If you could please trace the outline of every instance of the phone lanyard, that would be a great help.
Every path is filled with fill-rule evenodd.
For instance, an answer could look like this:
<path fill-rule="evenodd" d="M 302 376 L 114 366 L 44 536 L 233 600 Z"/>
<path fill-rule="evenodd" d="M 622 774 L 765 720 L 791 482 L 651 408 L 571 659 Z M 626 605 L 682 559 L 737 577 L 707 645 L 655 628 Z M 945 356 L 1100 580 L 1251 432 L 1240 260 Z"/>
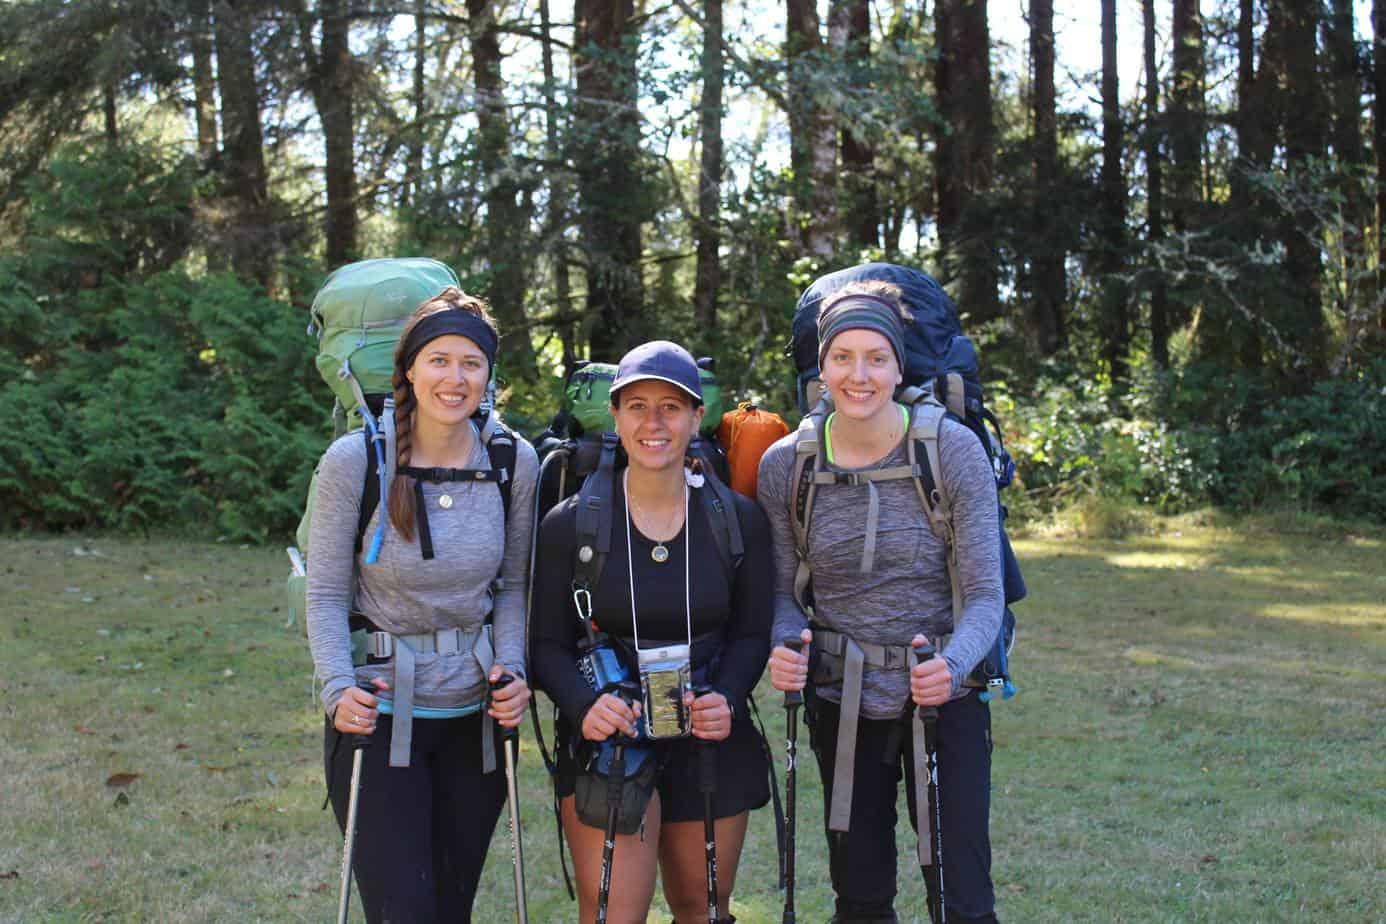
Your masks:
<path fill-rule="evenodd" d="M 627 515 L 626 539 L 632 623 L 636 650 L 640 651 L 633 566 L 632 543 L 633 521 L 628 489 L 628 481 L 629 467 L 623 470 L 623 499 L 625 503 Z M 689 487 L 686 482 L 683 487 L 684 499 L 685 566 L 684 571 L 686 631 L 690 659 L 692 655 L 690 586 L 689 575 L 689 564 L 691 557 L 691 523 L 689 515 Z"/>

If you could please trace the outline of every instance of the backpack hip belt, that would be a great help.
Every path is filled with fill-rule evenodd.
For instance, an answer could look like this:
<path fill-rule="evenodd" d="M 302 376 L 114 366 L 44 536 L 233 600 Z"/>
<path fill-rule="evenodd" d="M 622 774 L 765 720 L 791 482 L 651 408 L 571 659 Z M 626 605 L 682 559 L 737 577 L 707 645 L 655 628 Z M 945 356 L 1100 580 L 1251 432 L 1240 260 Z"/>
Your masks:
<path fill-rule="evenodd" d="M 367 637 L 367 654 L 373 657 L 391 659 L 393 663 L 392 698 L 391 706 L 393 717 L 389 756 L 389 767 L 406 767 L 410 765 L 416 665 L 415 656 L 419 654 L 452 654 L 470 650 L 475 657 L 485 680 L 495 659 L 491 625 L 485 624 L 480 629 L 469 631 L 453 628 L 424 633 L 395 635 L 384 631 L 370 631 Z M 482 733 L 483 773 L 489 773 L 497 769 L 492 719 L 483 711 Z"/>
<path fill-rule="evenodd" d="M 825 669 L 821 673 L 826 677 L 840 677 L 842 689 L 833 775 L 833 787 L 828 826 L 830 831 L 849 831 L 854 778 L 856 744 L 865 666 L 908 672 L 914 662 L 910 645 L 886 645 L 858 641 L 845 634 L 812 626 L 814 648 Z M 922 752 L 916 747 L 914 772 L 918 781 L 929 768 L 918 762 Z M 969 676 L 962 681 L 965 688 L 984 688 L 983 684 L 975 681 Z M 941 653 L 952 634 L 941 636 L 935 641 Z"/>
<path fill-rule="evenodd" d="M 883 645 L 852 639 L 847 635 L 812 625 L 813 643 L 819 654 L 828 661 L 827 674 L 836 677 L 839 673 L 837 662 L 844 658 L 849 640 L 863 651 L 865 665 L 883 669 L 898 670 L 909 670 L 913 663 L 911 646 L 907 645 Z M 938 635 L 934 640 L 937 652 L 943 652 L 951 638 L 951 633 Z M 972 689 L 983 689 L 987 686 L 970 675 L 963 680 L 962 687 Z"/>

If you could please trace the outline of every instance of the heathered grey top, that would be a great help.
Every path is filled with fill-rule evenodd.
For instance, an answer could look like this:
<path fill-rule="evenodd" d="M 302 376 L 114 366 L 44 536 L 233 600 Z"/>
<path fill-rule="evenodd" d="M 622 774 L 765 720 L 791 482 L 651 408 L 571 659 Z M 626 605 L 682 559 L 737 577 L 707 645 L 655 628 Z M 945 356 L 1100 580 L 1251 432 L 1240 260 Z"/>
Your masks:
<path fill-rule="evenodd" d="M 383 630 L 401 635 L 454 627 L 475 631 L 492 612 L 496 659 L 512 671 L 524 672 L 525 602 L 533 519 L 533 500 L 538 468 L 536 453 L 524 438 L 518 438 L 509 524 L 505 523 L 500 493 L 495 482 L 422 484 L 435 558 L 423 560 L 417 540 L 404 542 L 387 518 L 384 541 L 376 565 L 360 563 L 387 505 L 382 500 L 367 528 L 360 557 L 354 547 L 367 459 L 364 439 L 358 431 L 334 441 L 321 460 L 310 532 L 307 607 L 308 633 L 324 708 L 331 714 L 344 690 L 353 684 L 372 691 L 375 676 L 391 682 L 392 663 L 353 667 L 347 619 L 353 607 Z M 485 679 L 471 651 L 454 654 L 416 654 L 415 707 L 453 708 L 481 702 L 486 690 Z M 491 468 L 487 451 L 478 435 L 465 468 Z M 500 571 L 503 588 L 492 597 L 490 584 Z M 450 509 L 439 505 L 443 494 L 453 497 Z"/>
<path fill-rule="evenodd" d="M 860 573 L 868 505 L 868 486 L 828 485 L 818 488 L 809 531 L 809 557 L 817 623 L 861 641 L 889 645 L 909 645 L 916 632 L 932 638 L 951 631 L 954 635 L 943 653 L 952 675 L 955 699 L 966 692 L 960 685 L 995 640 L 1004 610 L 995 482 L 986 454 L 975 436 L 964 425 L 945 419 L 939 438 L 942 492 L 952 501 L 963 609 L 955 627 L 951 618 L 952 594 L 943 544 L 933 535 L 912 480 L 906 479 L 876 483 L 880 494 L 879 528 L 872 573 Z M 797 636 L 808 620 L 792 596 L 797 562 L 793 528 L 789 512 L 796 432 L 774 443 L 760 461 L 757 496 L 769 519 L 774 543 L 775 579 L 774 642 Z M 910 697 L 908 673 L 865 666 L 861 715 L 874 719 L 898 718 Z M 869 469 L 906 464 L 904 440 L 888 456 Z M 841 685 L 819 687 L 824 698 L 840 703 Z"/>

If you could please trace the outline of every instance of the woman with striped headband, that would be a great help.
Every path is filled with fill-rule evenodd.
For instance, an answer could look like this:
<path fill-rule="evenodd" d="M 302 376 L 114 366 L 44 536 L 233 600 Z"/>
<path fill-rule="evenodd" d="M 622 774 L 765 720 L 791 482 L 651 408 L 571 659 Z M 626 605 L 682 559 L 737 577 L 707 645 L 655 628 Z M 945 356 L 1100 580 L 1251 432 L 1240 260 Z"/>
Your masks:
<path fill-rule="evenodd" d="M 941 820 L 942 874 L 930 854 L 933 843 L 921 840 L 920 858 L 931 899 L 930 915 L 951 922 L 995 922 L 989 846 L 990 730 L 989 708 L 964 683 L 997 634 L 1003 611 L 996 497 L 992 470 L 978 441 L 963 424 L 945 418 L 938 433 L 938 489 L 950 505 L 960 604 L 956 612 L 945 543 L 932 530 L 909 463 L 910 411 L 894 399 L 903 380 L 905 315 L 898 287 L 877 281 L 848 284 L 825 301 L 818 318 L 820 376 L 833 411 L 817 431 L 816 491 L 802 536 L 796 535 L 796 433 L 783 438 L 765 453 L 758 473 L 758 498 L 771 523 L 776 575 L 771 682 L 782 691 L 805 690 L 812 742 L 822 778 L 836 922 L 895 922 L 897 797 L 903 772 L 912 819 L 920 833 Z M 935 710 L 941 819 L 917 814 L 928 763 L 916 759 L 915 743 L 925 737 L 915 709 Z M 929 641 L 942 655 L 914 664 L 914 649 Z M 800 653 L 783 643 L 796 638 L 804 645 Z"/>

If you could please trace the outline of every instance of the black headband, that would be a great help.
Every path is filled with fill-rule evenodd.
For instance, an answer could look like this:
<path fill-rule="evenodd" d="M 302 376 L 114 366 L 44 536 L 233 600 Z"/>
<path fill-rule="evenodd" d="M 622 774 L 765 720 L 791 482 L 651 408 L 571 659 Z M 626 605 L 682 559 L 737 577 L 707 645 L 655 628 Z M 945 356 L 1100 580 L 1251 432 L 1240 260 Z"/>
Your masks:
<path fill-rule="evenodd" d="M 497 334 L 489 324 L 479 316 L 466 310 L 450 308 L 426 316 L 413 327 L 404 344 L 404 369 L 409 369 L 423 347 L 433 340 L 446 335 L 458 335 L 473 341 L 484 353 L 488 362 L 488 375 L 494 368 L 498 342 Z"/>

